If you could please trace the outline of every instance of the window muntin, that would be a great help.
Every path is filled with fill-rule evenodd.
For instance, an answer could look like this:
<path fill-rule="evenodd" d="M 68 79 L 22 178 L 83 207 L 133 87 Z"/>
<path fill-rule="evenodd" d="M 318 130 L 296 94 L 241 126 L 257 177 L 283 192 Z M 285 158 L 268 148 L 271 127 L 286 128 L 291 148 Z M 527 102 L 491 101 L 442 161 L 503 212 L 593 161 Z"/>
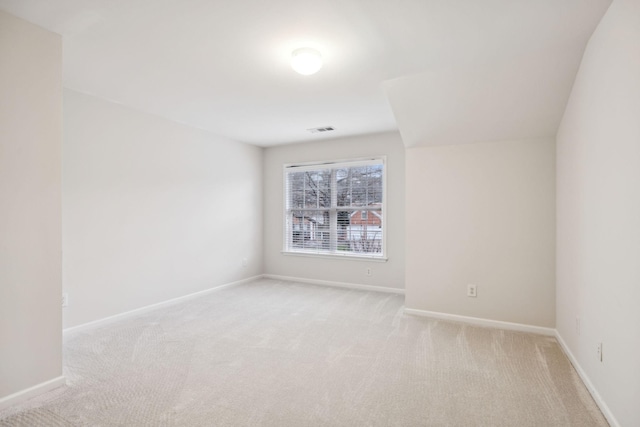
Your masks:
<path fill-rule="evenodd" d="M 370 159 L 370 160 L 310 165 L 289 165 L 284 167 L 285 191 L 285 225 L 284 252 L 379 258 L 384 258 L 384 204 L 385 172 L 383 159 Z"/>

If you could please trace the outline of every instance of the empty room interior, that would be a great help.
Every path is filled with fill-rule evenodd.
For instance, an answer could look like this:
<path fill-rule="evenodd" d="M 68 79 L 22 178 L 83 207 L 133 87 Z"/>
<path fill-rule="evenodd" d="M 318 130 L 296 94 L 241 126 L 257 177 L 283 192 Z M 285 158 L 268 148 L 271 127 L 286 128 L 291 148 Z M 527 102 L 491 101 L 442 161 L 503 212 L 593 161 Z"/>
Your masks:
<path fill-rule="evenodd" d="M 270 0 L 50 0 L 0 0 L 0 426 L 238 426 L 640 426 L 640 16 L 640 0 Z"/>

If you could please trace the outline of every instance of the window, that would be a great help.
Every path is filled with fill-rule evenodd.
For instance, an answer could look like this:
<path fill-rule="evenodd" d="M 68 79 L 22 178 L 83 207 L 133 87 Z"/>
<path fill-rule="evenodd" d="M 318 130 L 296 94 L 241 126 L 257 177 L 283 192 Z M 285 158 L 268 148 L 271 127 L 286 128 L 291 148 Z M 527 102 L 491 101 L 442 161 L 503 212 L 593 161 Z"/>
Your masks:
<path fill-rule="evenodd" d="M 385 176 L 384 159 L 370 159 L 364 160 L 318 164 L 286 165 L 284 169 L 285 191 L 285 223 L 284 252 L 299 253 L 376 258 L 383 258 L 385 254 L 384 241 L 384 182 Z"/>

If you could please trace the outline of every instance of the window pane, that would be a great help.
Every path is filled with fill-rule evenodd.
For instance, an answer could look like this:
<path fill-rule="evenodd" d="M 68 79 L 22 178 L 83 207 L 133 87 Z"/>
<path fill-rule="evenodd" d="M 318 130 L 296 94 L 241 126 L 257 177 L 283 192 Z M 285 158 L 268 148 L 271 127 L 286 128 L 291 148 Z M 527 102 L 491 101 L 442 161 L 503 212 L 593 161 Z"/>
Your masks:
<path fill-rule="evenodd" d="M 304 207 L 304 197 L 305 175 L 303 172 L 293 172 L 287 174 L 287 194 L 288 206 L 290 209 L 295 208 L 300 208 Z"/>
<path fill-rule="evenodd" d="M 292 211 L 290 215 L 288 229 L 291 234 L 290 239 L 292 247 L 296 249 L 311 250 L 319 250 L 328 251 L 330 248 L 330 237 L 329 233 L 330 229 L 330 215 L 329 211 L 323 212 L 297 210 L 299 211 Z"/>
<path fill-rule="evenodd" d="M 382 253 L 382 210 L 365 211 L 359 210 L 346 210 L 344 211 L 338 211 L 338 251 L 369 254 Z"/>
<path fill-rule="evenodd" d="M 362 206 L 369 206 L 378 203 L 382 204 L 382 193 L 383 169 L 382 165 L 365 166 L 341 169 L 337 170 L 337 206 L 343 207 Z"/>
<path fill-rule="evenodd" d="M 305 208 L 330 207 L 331 201 L 331 170 L 320 170 L 318 171 L 292 172 L 287 175 L 287 197 L 289 209 Z"/>
<path fill-rule="evenodd" d="M 351 199 L 350 184 L 350 168 L 342 168 L 340 169 L 336 169 L 336 179 L 337 201 L 337 206 L 350 206 Z"/>

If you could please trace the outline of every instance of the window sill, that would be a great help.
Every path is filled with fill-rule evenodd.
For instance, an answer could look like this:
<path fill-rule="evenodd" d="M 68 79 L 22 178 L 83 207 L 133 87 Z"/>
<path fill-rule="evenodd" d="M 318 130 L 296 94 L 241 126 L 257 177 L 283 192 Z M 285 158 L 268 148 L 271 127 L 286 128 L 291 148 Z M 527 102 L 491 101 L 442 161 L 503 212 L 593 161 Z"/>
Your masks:
<path fill-rule="evenodd" d="M 281 254 L 288 256 L 317 258 L 332 259 L 336 260 L 337 259 L 353 261 L 383 262 L 387 262 L 389 258 L 382 256 L 384 257 L 375 257 L 367 256 L 351 255 L 325 254 L 321 254 L 309 252 L 303 252 L 281 251 Z"/>

